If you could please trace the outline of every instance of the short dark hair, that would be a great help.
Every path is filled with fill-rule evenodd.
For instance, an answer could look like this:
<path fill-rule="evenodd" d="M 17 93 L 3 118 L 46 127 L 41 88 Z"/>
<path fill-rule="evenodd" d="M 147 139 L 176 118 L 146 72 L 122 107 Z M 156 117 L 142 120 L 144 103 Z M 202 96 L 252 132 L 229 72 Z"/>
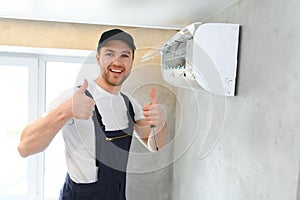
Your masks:
<path fill-rule="evenodd" d="M 102 47 L 108 42 L 112 40 L 121 40 L 128 44 L 131 49 L 132 49 L 133 53 L 136 48 L 134 44 L 134 42 L 133 37 L 129 34 L 120 29 L 113 29 L 103 32 L 99 40 L 97 48 L 97 52 Z"/>

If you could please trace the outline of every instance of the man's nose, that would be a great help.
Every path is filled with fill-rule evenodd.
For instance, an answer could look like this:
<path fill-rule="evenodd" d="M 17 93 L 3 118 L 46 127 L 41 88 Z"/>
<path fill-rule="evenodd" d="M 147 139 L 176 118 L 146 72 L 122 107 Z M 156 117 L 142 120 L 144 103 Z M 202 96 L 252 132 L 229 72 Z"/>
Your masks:
<path fill-rule="evenodd" d="M 118 56 L 114 58 L 112 62 L 112 64 L 117 65 L 122 65 L 122 63 L 120 57 L 121 56 Z"/>

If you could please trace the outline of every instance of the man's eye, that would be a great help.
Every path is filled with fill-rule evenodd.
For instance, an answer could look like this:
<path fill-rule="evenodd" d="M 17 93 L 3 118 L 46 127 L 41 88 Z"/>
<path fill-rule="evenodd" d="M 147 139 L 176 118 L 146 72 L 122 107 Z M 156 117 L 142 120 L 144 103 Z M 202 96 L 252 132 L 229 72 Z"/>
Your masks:
<path fill-rule="evenodd" d="M 106 53 L 105 55 L 110 57 L 114 55 L 111 53 Z"/>
<path fill-rule="evenodd" d="M 127 54 L 122 54 L 122 57 L 127 58 L 130 56 Z"/>

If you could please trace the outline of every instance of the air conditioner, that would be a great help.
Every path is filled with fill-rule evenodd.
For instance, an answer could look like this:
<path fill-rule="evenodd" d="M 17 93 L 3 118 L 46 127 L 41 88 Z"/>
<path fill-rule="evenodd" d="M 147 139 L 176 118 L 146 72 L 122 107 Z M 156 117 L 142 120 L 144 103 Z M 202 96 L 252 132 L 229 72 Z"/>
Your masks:
<path fill-rule="evenodd" d="M 165 81 L 176 87 L 180 87 L 199 90 L 205 90 L 213 94 L 220 95 L 231 96 L 235 95 L 236 76 L 238 59 L 239 24 L 217 23 L 194 23 L 184 28 L 166 42 L 161 49 L 162 57 L 162 63 L 161 67 L 162 71 L 162 75 Z"/>

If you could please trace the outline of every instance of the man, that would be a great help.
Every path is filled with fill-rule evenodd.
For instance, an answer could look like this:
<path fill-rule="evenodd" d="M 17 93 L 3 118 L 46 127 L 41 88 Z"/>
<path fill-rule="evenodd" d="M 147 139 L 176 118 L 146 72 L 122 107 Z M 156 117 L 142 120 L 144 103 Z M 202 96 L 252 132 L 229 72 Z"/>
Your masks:
<path fill-rule="evenodd" d="M 49 112 L 43 117 L 30 124 L 23 130 L 18 148 L 20 155 L 25 157 L 45 150 L 57 133 L 62 129 L 62 133 L 64 138 L 66 151 L 66 160 L 68 172 L 64 186 L 61 192 L 60 199 L 67 200 L 107 199 L 112 200 L 116 199 L 121 200 L 126 199 L 125 193 L 126 181 L 126 170 L 128 158 L 128 153 L 131 143 L 134 128 L 142 142 L 152 150 L 160 149 L 163 145 L 166 133 L 165 118 L 165 114 L 159 105 L 155 95 L 155 88 L 151 92 L 152 103 L 146 105 L 142 108 L 133 98 L 127 96 L 120 92 L 122 84 L 130 74 L 134 58 L 135 45 L 132 36 L 125 32 L 119 29 L 113 29 L 105 32 L 101 35 L 98 45 L 96 59 L 100 69 L 100 74 L 97 79 L 88 83 L 86 80 L 75 92 L 68 92 L 61 95 L 50 106 Z M 156 137 L 150 132 L 154 126 L 157 132 Z"/>

